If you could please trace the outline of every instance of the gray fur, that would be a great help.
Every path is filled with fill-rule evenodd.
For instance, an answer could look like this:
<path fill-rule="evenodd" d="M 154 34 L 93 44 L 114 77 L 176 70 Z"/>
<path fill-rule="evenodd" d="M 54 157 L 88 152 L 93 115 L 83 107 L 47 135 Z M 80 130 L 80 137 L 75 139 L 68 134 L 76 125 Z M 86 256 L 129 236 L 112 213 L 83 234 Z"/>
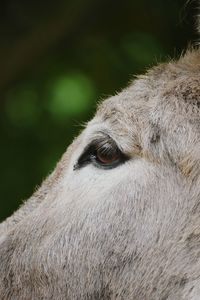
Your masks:
<path fill-rule="evenodd" d="M 67 300 L 97 299 L 118 300 L 200 300 L 200 80 L 200 51 L 188 51 L 179 61 L 157 66 L 145 75 L 137 79 L 126 89 L 117 95 L 106 100 L 100 105 L 94 118 L 66 152 L 54 172 L 28 201 L 12 216 L 0 225 L 0 297 L 4 300 L 40 300 L 44 299 Z M 132 159 L 110 171 L 96 168 L 90 164 L 78 170 L 73 170 L 74 165 L 88 143 L 100 135 L 100 131 L 107 132 L 115 139 L 120 149 Z"/>

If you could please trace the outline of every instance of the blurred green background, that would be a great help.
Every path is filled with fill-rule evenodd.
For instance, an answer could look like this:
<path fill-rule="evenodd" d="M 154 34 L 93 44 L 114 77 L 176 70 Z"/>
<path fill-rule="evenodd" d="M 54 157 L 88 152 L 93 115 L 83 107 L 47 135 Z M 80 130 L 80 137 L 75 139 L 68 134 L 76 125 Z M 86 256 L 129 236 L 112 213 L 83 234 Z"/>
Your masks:
<path fill-rule="evenodd" d="M 96 102 L 112 94 L 126 86 L 133 75 L 142 73 L 157 62 L 165 61 L 172 57 L 178 57 L 182 50 L 186 48 L 189 42 L 197 39 L 195 31 L 195 20 L 193 16 L 197 14 L 197 4 L 194 0 L 185 6 L 185 0 L 125 0 L 121 1 L 107 0 L 59 0 L 55 1 L 47 0 L 8 0 L 1 1 L 0 8 L 0 132 L 1 144 L 0 151 L 1 163 L 0 194 L 1 200 L 0 221 L 16 210 L 20 203 L 31 195 L 37 185 L 49 174 L 62 154 L 80 130 L 82 124 L 91 118 L 95 110 Z"/>

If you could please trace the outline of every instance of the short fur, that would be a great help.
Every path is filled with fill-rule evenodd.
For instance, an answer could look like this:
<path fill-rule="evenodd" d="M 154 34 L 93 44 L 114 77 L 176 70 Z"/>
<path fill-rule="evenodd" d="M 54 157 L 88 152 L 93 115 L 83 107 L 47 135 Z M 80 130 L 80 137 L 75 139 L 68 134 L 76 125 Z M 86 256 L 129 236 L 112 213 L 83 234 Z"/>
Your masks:
<path fill-rule="evenodd" d="M 137 79 L 127 88 L 117 95 L 106 100 L 100 105 L 94 118 L 80 135 L 68 149 L 53 173 L 30 199 L 12 216 L 0 225 L 0 298 L 4 300 L 40 300 L 44 299 L 69 300 L 95 299 L 120 300 L 200 300 L 200 114 L 200 50 L 189 51 L 177 61 L 157 66 L 145 75 Z M 89 164 L 78 170 L 72 168 L 89 142 L 101 134 L 106 131 L 117 143 L 120 149 L 132 159 L 112 170 L 103 170 Z"/>

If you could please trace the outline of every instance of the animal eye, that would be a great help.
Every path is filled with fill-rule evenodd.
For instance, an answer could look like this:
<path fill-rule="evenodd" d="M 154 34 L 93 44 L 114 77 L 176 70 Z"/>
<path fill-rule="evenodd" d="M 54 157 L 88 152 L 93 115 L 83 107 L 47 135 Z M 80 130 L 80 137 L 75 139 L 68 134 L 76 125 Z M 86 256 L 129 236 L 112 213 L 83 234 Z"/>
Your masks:
<path fill-rule="evenodd" d="M 84 166 L 90 163 L 97 167 L 105 169 L 110 169 L 116 167 L 120 164 L 124 162 L 128 159 L 119 149 L 114 141 L 109 137 L 108 139 L 101 139 L 93 141 L 85 150 L 78 160 L 77 164 L 74 166 L 74 170 L 79 169 Z"/>
<path fill-rule="evenodd" d="M 115 150 L 116 149 L 109 149 L 109 150 L 102 148 L 98 149 L 97 148 L 96 155 L 96 160 L 100 163 L 106 165 L 111 164 L 115 162 L 119 159 L 120 159 L 120 152 Z"/>

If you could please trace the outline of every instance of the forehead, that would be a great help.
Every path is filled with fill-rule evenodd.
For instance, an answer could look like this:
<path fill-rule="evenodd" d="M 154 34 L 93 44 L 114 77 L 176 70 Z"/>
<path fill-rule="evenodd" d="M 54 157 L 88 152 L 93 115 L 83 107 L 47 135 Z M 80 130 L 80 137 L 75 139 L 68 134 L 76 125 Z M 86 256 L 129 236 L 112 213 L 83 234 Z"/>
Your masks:
<path fill-rule="evenodd" d="M 177 61 L 166 64 L 162 64 L 148 71 L 146 75 L 140 76 L 130 84 L 130 86 L 117 95 L 106 100 L 99 106 L 97 113 L 97 117 L 100 117 L 103 122 L 109 122 L 113 129 L 116 128 L 123 127 L 128 128 L 136 124 L 140 127 L 143 124 L 148 121 L 150 115 L 160 112 L 162 118 L 167 113 L 170 120 L 169 113 L 171 112 L 174 118 L 174 112 L 178 117 L 183 114 L 186 118 L 192 116 L 188 113 L 194 114 L 194 108 L 196 103 L 199 109 L 200 89 L 200 51 L 195 51 L 193 52 L 189 52 Z"/>

